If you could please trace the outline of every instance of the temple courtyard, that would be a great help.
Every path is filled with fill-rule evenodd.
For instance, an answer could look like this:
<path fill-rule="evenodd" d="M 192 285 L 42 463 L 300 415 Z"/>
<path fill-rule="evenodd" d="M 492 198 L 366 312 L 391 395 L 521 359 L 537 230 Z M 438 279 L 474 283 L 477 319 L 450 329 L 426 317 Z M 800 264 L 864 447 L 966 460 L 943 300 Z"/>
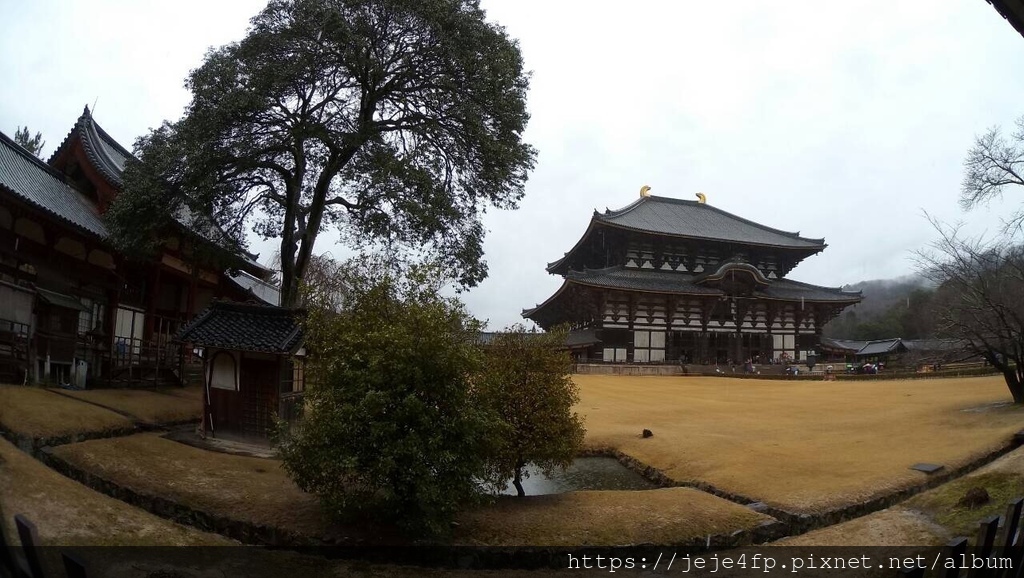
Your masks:
<path fill-rule="evenodd" d="M 658 471 L 673 483 L 699 486 L 637 491 L 598 491 L 504 499 L 461 514 L 454 540 L 462 544 L 566 546 L 647 542 L 673 544 L 756 529 L 773 519 L 746 506 L 748 501 L 760 501 L 781 512 L 820 514 L 928 483 L 929 475 L 909 468 L 916 463 L 933 463 L 951 470 L 1008 447 L 1024 423 L 1024 409 L 1010 406 L 1008 391 L 999 377 L 825 382 L 739 379 L 724 377 L 631 377 L 579 375 L 580 411 L 586 419 L 588 449 L 617 453 Z M 322 519 L 315 499 L 296 489 L 275 459 L 217 453 L 173 441 L 149 427 L 158 417 L 178 422 L 196 400 L 194 390 L 119 393 L 112 391 L 68 392 L 0 385 L 0 424 L 9 436 L 69 435 L 100 438 L 55 446 L 49 455 L 93 480 L 101 479 L 137 494 L 169 500 L 221 520 L 234 520 L 308 536 L 347 532 Z M 122 535 L 106 535 L 111 528 L 127 527 L 143 543 L 215 543 L 224 538 L 173 523 L 88 489 L 0 441 L 0 462 L 7 463 L 0 481 L 0 498 L 5 518 L 22 511 L 38 524 L 47 543 L 118 543 Z M 979 509 L 958 514 L 953 505 L 964 491 L 962 477 L 892 508 L 848 523 L 843 539 L 865 543 L 940 543 L 985 515 Z M 969 475 L 992 481 L 993 508 L 1001 508 L 1007 498 L 1024 492 L 1020 450 L 1009 455 L 1012 473 Z M 838 526 L 800 536 L 801 543 L 830 542 Z M 886 537 L 873 537 L 881 526 L 894 529 Z M 65 527 L 64 519 L 96 520 Z M 718 490 L 724 497 L 712 495 L 698 488 Z M 642 429 L 652 430 L 653 437 L 641 437 Z"/>
<path fill-rule="evenodd" d="M 1011 397 L 1001 377 L 860 381 L 797 381 L 738 379 L 718 377 L 635 377 L 580 375 L 573 377 L 580 388 L 579 412 L 586 416 L 587 446 L 618 450 L 660 471 L 676 482 L 704 482 L 719 489 L 797 513 L 824 512 L 924 482 L 929 475 L 909 468 L 918 463 L 932 463 L 952 469 L 1006 445 L 1017 431 L 1024 429 L 1024 408 L 1010 406 Z M 641 438 L 642 429 L 650 429 L 654 437 Z"/>

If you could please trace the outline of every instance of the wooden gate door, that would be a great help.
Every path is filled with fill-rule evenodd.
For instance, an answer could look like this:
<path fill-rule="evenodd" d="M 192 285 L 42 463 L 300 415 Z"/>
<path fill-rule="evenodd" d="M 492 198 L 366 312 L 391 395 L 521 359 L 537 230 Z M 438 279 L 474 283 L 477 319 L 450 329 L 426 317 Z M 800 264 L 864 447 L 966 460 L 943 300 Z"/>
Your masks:
<path fill-rule="evenodd" d="M 239 391 L 210 387 L 209 392 L 210 410 L 212 414 L 214 435 L 223 432 L 238 432 L 240 427 L 240 395 Z M 208 419 L 205 415 L 203 419 Z"/>
<path fill-rule="evenodd" d="M 246 434 L 268 437 L 272 431 L 273 423 L 273 415 L 278 411 L 278 389 L 280 374 L 277 361 L 242 359 L 240 378 L 241 408 L 241 431 Z"/>

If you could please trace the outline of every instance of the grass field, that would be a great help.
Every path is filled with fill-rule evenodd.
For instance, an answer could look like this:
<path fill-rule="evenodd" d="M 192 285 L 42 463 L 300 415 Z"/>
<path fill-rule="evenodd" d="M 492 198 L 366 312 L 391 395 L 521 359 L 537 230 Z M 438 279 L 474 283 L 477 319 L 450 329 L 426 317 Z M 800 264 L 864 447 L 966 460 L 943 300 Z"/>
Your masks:
<path fill-rule="evenodd" d="M 870 498 L 924 481 L 926 474 L 907 469 L 920 461 L 955 467 L 1006 443 L 1014 432 L 1024 429 L 1024 408 L 1001 405 L 1011 399 L 1000 377 L 924 380 L 837 382 L 754 380 L 708 377 L 637 377 L 578 375 L 573 378 L 580 387 L 579 412 L 586 417 L 587 446 L 618 449 L 680 481 L 700 481 L 795 512 L 824 511 Z M 640 435 L 645 427 L 655 435 L 645 440 Z"/>
<path fill-rule="evenodd" d="M 1005 386 L 999 378 L 840 382 L 747 380 L 714 378 L 575 376 L 582 392 L 578 409 L 586 418 L 588 446 L 618 449 L 680 481 L 700 481 L 795 512 L 825 511 L 924 481 L 925 474 L 907 469 L 916 462 L 934 462 L 953 468 L 1006 443 L 1014 432 L 1024 429 L 1024 410 L 1010 406 Z M 163 496 L 208 512 L 310 534 L 348 530 L 328 527 L 315 498 L 297 490 L 275 460 L 212 453 L 148 434 L 59 446 L 54 452 L 80 467 L 144 493 Z M 751 527 L 766 519 L 745 508 L 689 488 L 638 492 L 580 492 L 522 500 L 506 499 L 462 514 L 455 538 L 460 543 L 503 545 L 623 544 L 638 541 L 681 542 L 693 537 Z M 1024 452 L 1014 453 L 986 469 L 922 495 L 898 507 L 795 539 L 800 543 L 849 544 L 851 536 L 863 544 L 931 543 L 973 526 L 988 510 L 959 512 L 952 506 L 970 484 L 984 484 L 993 496 L 992 511 L 1001 509 L 1009 495 L 1024 492 Z M 22 405 L 35 425 L 79 419 L 79 427 L 99 427 L 122 416 L 42 390 L 0 388 L 0 393 Z M 103 400 L 126 410 L 133 403 L 149 404 L 130 394 Z M 655 432 L 652 438 L 640 438 L 644 427 Z"/>
<path fill-rule="evenodd" d="M 203 532 L 174 523 L 89 489 L 59 474 L 0 439 L 0 520 L 8 537 L 14 537 L 13 516 L 22 513 L 37 526 L 41 544 L 48 546 L 70 546 L 85 563 L 91 575 L 113 578 L 134 578 L 140 576 L 198 576 L 198 569 L 203 569 L 201 576 L 239 576 L 268 577 L 299 575 L 307 578 L 386 577 L 400 578 L 457 576 L 463 578 L 482 578 L 503 576 L 533 578 L 538 573 L 531 571 L 484 571 L 435 569 L 328 560 L 320 556 L 304 556 L 283 551 L 246 548 L 165 548 L 159 549 L 83 548 L 89 546 L 232 546 L 238 544 L 219 535 Z M 57 549 L 46 549 L 40 554 L 48 576 L 64 576 Z M 571 576 L 591 575 L 574 571 Z"/>
<path fill-rule="evenodd" d="M 111 411 L 68 398 L 40 388 L 20 386 L 0 385 L 0 422 L 6 429 L 25 436 L 42 438 L 80 433 L 95 433 L 131 427 L 133 423 L 130 419 Z"/>
<path fill-rule="evenodd" d="M 277 460 L 216 453 L 171 441 L 152 433 L 105 440 L 96 440 L 57 447 L 53 453 L 85 470 L 143 493 L 168 498 L 206 512 L 277 527 L 312 536 L 334 533 L 365 539 L 379 538 L 368 528 L 332 528 L 322 514 L 315 496 L 303 493 L 291 482 Z M 495 503 L 464 513 L 454 539 L 458 542 L 477 545 L 613 545 L 655 541 L 671 543 L 753 527 L 770 518 L 723 499 L 686 487 L 651 491 L 579 492 L 555 496 L 500 499 Z"/>
<path fill-rule="evenodd" d="M 60 390 L 61 394 L 110 408 L 133 416 L 143 422 L 154 424 L 176 422 L 200 419 L 202 411 L 202 389 L 198 387 L 184 388 L 136 389 L 114 389 Z"/>
<path fill-rule="evenodd" d="M 738 529 L 749 529 L 773 519 L 750 509 L 700 491 L 688 488 L 665 488 L 645 491 L 585 491 L 554 495 L 518 497 L 503 497 L 496 503 L 460 516 L 459 541 L 466 544 L 497 546 L 537 545 L 548 546 L 599 546 L 650 543 L 670 544 L 717 534 L 729 534 Z"/>
<path fill-rule="evenodd" d="M 326 531 L 327 523 L 314 496 L 306 494 L 293 484 L 281 467 L 279 461 L 219 453 L 196 448 L 162 438 L 157 432 L 104 440 L 95 440 L 54 448 L 54 454 L 86 470 L 145 494 L 164 497 L 208 513 L 228 516 L 243 521 L 280 527 L 308 535 L 319 535 Z"/>
<path fill-rule="evenodd" d="M 24 513 L 37 527 L 43 545 L 66 545 L 89 546 L 122 545 L 128 546 L 143 545 L 229 545 L 234 543 L 218 535 L 201 532 L 168 521 L 91 490 L 53 471 L 0 438 L 0 510 L 8 536 L 13 536 L 13 515 Z"/>

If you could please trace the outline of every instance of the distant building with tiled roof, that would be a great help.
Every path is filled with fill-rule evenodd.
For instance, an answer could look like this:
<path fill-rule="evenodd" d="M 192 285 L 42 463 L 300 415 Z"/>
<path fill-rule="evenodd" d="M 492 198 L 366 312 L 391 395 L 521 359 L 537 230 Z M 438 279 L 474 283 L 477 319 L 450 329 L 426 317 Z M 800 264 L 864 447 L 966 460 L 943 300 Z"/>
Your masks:
<path fill-rule="evenodd" d="M 753 359 L 804 359 L 818 349 L 822 326 L 845 307 L 860 302 L 861 294 L 798 282 L 784 277 L 802 260 L 825 249 L 824 239 L 803 237 L 799 233 L 783 231 L 732 214 L 707 204 L 702 194 L 696 202 L 648 195 L 646 187 L 637 201 L 620 210 L 595 211 L 585 234 L 562 258 L 548 265 L 547 270 L 564 278 L 562 286 L 548 300 L 522 313 L 545 329 L 565 322 L 590 336 L 584 358 L 605 362 L 722 364 Z"/>
<path fill-rule="evenodd" d="M 937 338 L 912 340 L 899 338 L 893 338 L 874 340 L 847 340 L 821 337 L 820 350 L 831 360 L 841 360 L 861 362 L 868 361 L 887 361 L 898 360 L 905 363 L 939 362 L 943 363 L 963 361 L 974 356 L 963 341 L 956 339 L 943 339 Z"/>

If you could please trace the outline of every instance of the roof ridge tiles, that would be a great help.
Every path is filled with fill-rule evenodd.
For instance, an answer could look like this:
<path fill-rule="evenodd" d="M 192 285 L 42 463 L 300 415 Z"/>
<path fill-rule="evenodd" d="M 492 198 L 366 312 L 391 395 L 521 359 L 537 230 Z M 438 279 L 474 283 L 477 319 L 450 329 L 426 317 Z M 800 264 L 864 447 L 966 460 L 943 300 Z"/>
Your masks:
<path fill-rule="evenodd" d="M 247 312 L 258 313 L 263 315 L 290 316 L 303 311 L 301 308 L 294 308 L 284 307 L 268 304 L 241 302 L 236 301 L 216 300 L 209 305 L 209 309 L 215 309 L 242 312 Z"/>
<path fill-rule="evenodd" d="M 74 135 L 78 129 L 79 122 L 80 122 L 83 115 L 90 113 L 87 104 L 83 113 L 68 132 L 62 141 L 55 149 L 46 162 L 51 163 L 55 162 L 59 155 L 72 140 Z"/>
<path fill-rule="evenodd" d="M 121 188 L 123 184 L 121 169 L 100 143 L 93 142 L 94 138 L 98 140 L 106 140 L 112 142 L 114 147 L 123 151 L 123 148 L 100 128 L 86 107 L 85 113 L 79 119 L 78 123 L 82 137 L 83 146 L 87 155 L 101 173 L 117 188 Z M 126 158 L 134 158 L 129 153 Z"/>
<path fill-rule="evenodd" d="M 114 149 L 129 159 L 135 158 L 133 153 L 129 151 L 124 147 L 97 123 L 87 104 L 82 113 L 61 143 L 54 151 L 46 162 L 52 164 L 73 140 L 76 134 L 80 134 L 86 154 L 100 172 L 114 185 L 118 187 L 122 186 L 121 171 L 116 162 L 103 148 L 104 144 Z M 99 139 L 101 143 L 94 143 L 92 138 Z"/>
<path fill-rule="evenodd" d="M 91 113 L 89 113 L 89 117 L 93 126 L 96 131 L 98 136 L 125 156 L 129 158 L 134 158 L 134 153 L 130 151 L 122 145 L 111 135 L 97 123 Z"/>
<path fill-rule="evenodd" d="M 606 209 L 603 214 L 595 209 L 595 215 L 600 216 L 600 215 L 607 216 L 621 216 L 626 214 L 643 204 L 645 200 L 653 198 L 664 199 L 670 199 L 666 197 L 645 196 L 633 201 L 632 203 L 622 208 L 614 210 Z"/>

